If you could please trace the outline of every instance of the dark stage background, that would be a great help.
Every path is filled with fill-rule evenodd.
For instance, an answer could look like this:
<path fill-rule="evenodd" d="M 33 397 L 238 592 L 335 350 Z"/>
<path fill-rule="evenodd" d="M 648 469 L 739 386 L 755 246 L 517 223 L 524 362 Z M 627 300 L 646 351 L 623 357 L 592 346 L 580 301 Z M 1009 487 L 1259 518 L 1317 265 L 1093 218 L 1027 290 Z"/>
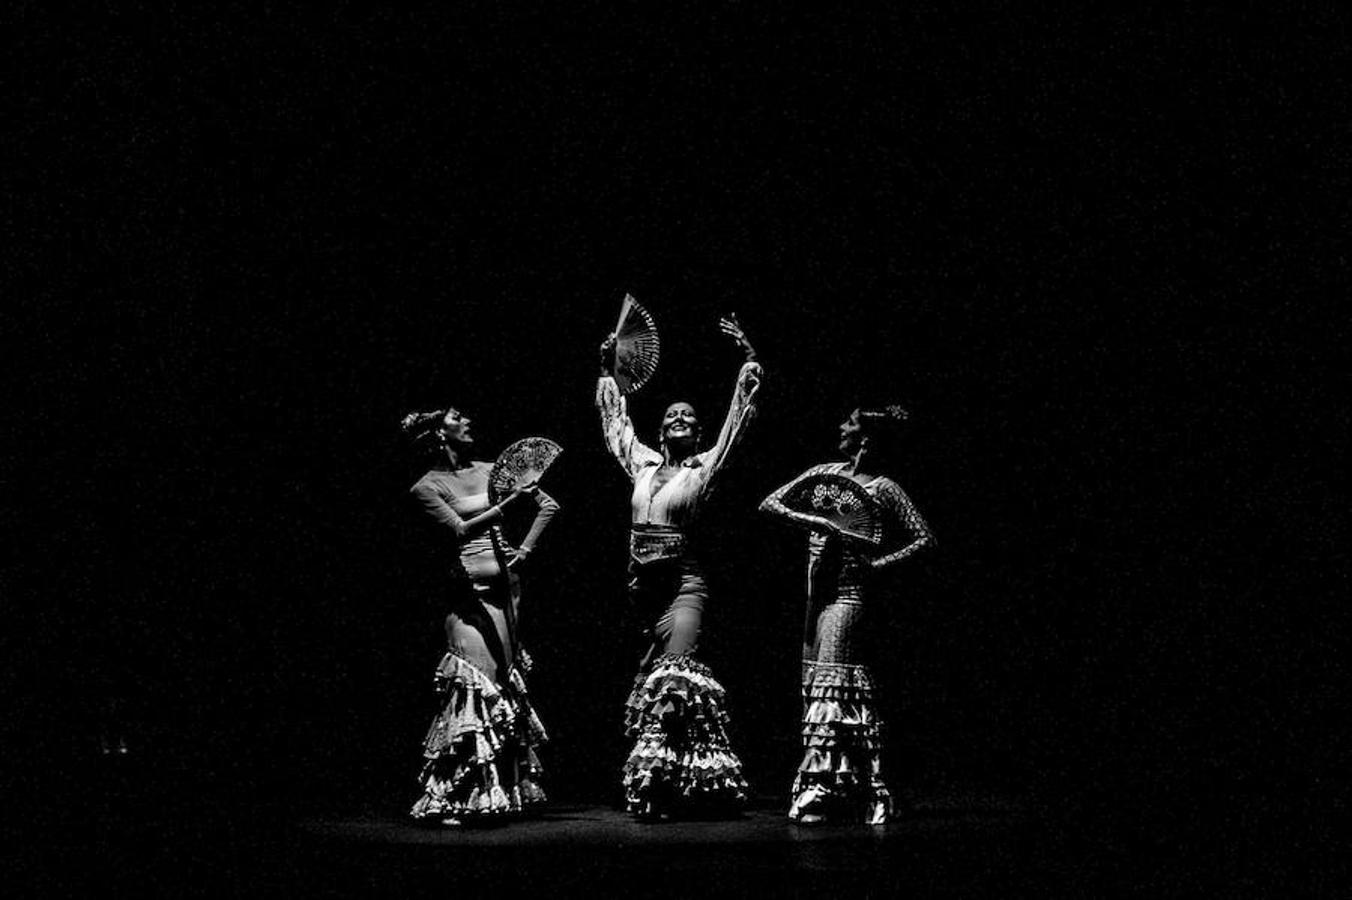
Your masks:
<path fill-rule="evenodd" d="M 7 328 L 22 344 L 8 359 L 6 512 L 25 559 L 12 570 L 14 742 L 27 770 L 59 772 L 67 811 L 100 792 L 99 731 L 125 732 L 133 764 L 183 813 L 204 802 L 313 814 L 362 808 L 397 815 L 411 802 L 441 637 L 437 584 L 403 495 L 417 474 L 396 433 L 405 411 L 453 403 L 473 416 L 484 459 L 518 436 L 546 434 L 567 449 L 545 486 L 564 505 L 529 573 L 523 629 L 536 657 L 535 697 L 555 739 L 546 760 L 556 798 L 611 802 L 622 750 L 617 719 L 636 656 L 620 635 L 628 485 L 602 449 L 592 404 L 596 348 L 629 291 L 660 321 L 663 367 L 631 406 L 645 434 L 670 399 L 689 398 L 709 422 L 724 411 L 739 357 L 715 329 L 719 314 L 737 311 L 768 368 L 761 412 L 706 514 L 713 599 L 706 655 L 729 688 L 738 744 L 757 792 L 783 798 L 796 761 L 802 537 L 758 518 L 758 499 L 809 464 L 832 458 L 837 423 L 857 403 L 899 401 L 916 413 L 915 438 L 894 473 L 935 527 L 940 549 L 905 566 L 873 629 L 892 733 L 887 764 L 903 795 L 981 791 L 1074 817 L 1143 823 L 1271 821 L 1278 807 L 1298 804 L 1304 841 L 1345 786 L 1339 747 L 1323 739 L 1340 662 L 1316 573 L 1345 552 L 1334 536 L 1347 519 L 1318 464 L 1338 369 L 1315 349 L 1347 333 L 1328 313 L 1344 255 L 1348 151 L 1346 13 L 1316 7 L 1274 14 L 1197 6 L 1118 17 L 1072 8 L 1030 16 L 1007 5 L 961 16 L 928 6 L 790 15 L 735 5 L 696 19 L 654 7 L 582 7 L 549 17 L 482 4 L 385 11 L 360 3 L 313 15 L 248 3 L 210 12 L 139 9 L 66 18 L 30 6 L 8 14 L 9 184 Z"/>

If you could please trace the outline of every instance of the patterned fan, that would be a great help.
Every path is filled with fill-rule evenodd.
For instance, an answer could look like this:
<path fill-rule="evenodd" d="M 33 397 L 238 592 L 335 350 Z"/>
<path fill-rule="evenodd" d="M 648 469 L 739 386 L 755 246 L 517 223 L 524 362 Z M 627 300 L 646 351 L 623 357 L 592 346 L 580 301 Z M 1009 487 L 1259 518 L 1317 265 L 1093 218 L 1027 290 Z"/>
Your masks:
<path fill-rule="evenodd" d="M 614 377 L 621 391 L 626 394 L 635 392 L 650 378 L 657 368 L 660 351 L 660 343 L 654 319 L 650 313 L 631 296 L 626 294 L 615 330 L 616 337 Z"/>
<path fill-rule="evenodd" d="M 837 473 L 823 472 L 805 476 L 792 485 L 782 498 L 782 503 L 794 512 L 817 517 L 844 536 L 876 546 L 881 543 L 883 519 L 880 506 L 858 482 Z"/>
<path fill-rule="evenodd" d="M 538 480 L 561 453 L 563 449 L 556 443 L 543 437 L 528 437 L 512 443 L 499 455 L 489 474 L 488 487 L 490 502 L 497 503 L 518 488 L 530 482 Z"/>

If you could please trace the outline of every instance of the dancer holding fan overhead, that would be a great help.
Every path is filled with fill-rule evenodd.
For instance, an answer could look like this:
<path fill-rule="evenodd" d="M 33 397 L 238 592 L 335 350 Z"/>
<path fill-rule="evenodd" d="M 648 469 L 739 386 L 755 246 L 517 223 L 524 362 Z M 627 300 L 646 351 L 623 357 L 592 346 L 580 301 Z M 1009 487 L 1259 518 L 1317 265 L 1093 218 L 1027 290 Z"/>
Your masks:
<path fill-rule="evenodd" d="M 884 824 L 891 813 L 891 799 L 881 774 L 881 736 L 872 677 L 859 652 L 867 607 L 876 591 L 876 576 L 934 542 L 928 526 L 899 486 L 879 471 L 894 450 L 909 415 L 899 407 L 855 410 L 840 427 L 840 450 L 850 461 L 815 466 L 768 496 L 760 509 L 808 528 L 807 613 L 803 646 L 803 756 L 793 787 L 789 818 L 805 823 L 836 820 Z"/>
<path fill-rule="evenodd" d="M 644 624 L 644 657 L 626 709 L 626 732 L 635 742 L 622 771 L 627 809 L 641 819 L 734 812 L 746 801 L 746 786 L 740 762 L 728 743 L 724 689 L 696 656 L 708 590 L 702 570 L 688 539 L 703 498 L 755 413 L 755 397 L 763 377 L 753 349 L 734 316 L 720 320 L 720 329 L 746 352 L 729 409 L 712 447 L 700 452 L 700 422 L 690 403 L 672 402 L 663 416 L 656 450 L 638 440 L 623 396 L 639 388 L 656 368 L 659 346 L 651 315 L 627 295 L 617 328 L 601 346 L 601 371 L 596 396 L 605 442 L 632 482 L 629 588 L 631 606 Z"/>
<path fill-rule="evenodd" d="M 410 490 L 439 544 L 447 549 L 449 607 L 445 625 L 449 646 L 435 673 L 442 707 L 426 734 L 422 780 L 424 792 L 410 812 L 414 818 L 450 825 L 520 812 L 546 799 L 538 783 L 540 768 L 535 748 L 546 740 L 544 731 L 530 704 L 525 682 L 530 660 L 517 642 L 516 619 L 520 598 L 518 574 L 559 505 L 537 487 L 539 478 L 560 451 L 557 444 L 542 438 L 529 438 L 509 446 L 494 464 L 472 460 L 471 420 L 455 408 L 406 415 L 401 428 L 431 466 Z M 526 535 L 515 549 L 505 540 L 501 527 L 506 509 L 533 500 L 536 514 Z"/>

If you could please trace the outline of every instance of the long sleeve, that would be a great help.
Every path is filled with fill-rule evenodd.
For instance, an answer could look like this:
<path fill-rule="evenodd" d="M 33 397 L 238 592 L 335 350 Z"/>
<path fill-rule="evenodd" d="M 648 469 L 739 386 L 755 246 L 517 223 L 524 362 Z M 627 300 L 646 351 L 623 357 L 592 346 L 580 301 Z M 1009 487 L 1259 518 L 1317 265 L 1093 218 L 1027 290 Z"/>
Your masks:
<path fill-rule="evenodd" d="M 560 510 L 560 505 L 551 497 L 542 491 L 538 491 L 535 498 L 538 505 L 537 511 L 531 526 L 520 544 L 519 550 L 528 553 L 532 552 L 539 538 L 554 516 Z"/>
<path fill-rule="evenodd" d="M 766 497 L 759 506 L 760 511 L 784 518 L 793 522 L 811 527 L 815 526 L 826 530 L 827 524 L 824 518 L 791 510 L 783 504 L 782 499 L 791 488 L 806 477 L 829 470 L 829 464 L 820 464 L 810 468 Z"/>
<path fill-rule="evenodd" d="M 626 400 L 614 379 L 608 375 L 598 379 L 596 395 L 596 405 L 600 414 L 603 438 L 607 448 L 631 479 L 642 466 L 661 463 L 662 456 L 638 440 L 627 412 Z"/>
<path fill-rule="evenodd" d="M 710 449 L 698 455 L 703 479 L 708 482 L 726 462 L 728 455 L 740 440 L 756 413 L 755 396 L 758 392 L 763 371 L 761 366 L 756 361 L 747 361 L 740 369 L 728 411 L 715 443 Z"/>
<path fill-rule="evenodd" d="M 875 558 L 871 562 L 873 569 L 879 570 L 892 566 L 922 550 L 935 544 L 935 539 L 928 525 L 903 490 L 889 479 L 882 482 L 877 493 L 877 498 L 896 518 L 909 540 L 896 550 Z"/>
<path fill-rule="evenodd" d="M 420 481 L 410 489 L 410 493 L 423 511 L 439 525 L 449 529 L 461 540 L 475 535 L 502 519 L 501 509 L 494 505 L 481 513 L 468 519 L 463 518 L 452 509 L 432 486 Z"/>

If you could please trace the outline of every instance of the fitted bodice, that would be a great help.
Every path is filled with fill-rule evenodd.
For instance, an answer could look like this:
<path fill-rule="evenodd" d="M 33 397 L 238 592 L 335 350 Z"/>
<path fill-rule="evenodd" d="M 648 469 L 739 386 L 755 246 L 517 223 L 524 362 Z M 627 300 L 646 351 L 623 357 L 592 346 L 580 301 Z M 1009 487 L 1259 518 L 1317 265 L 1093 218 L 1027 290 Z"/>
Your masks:
<path fill-rule="evenodd" d="M 485 462 L 475 462 L 467 472 L 435 469 L 425 474 L 414 487 L 414 492 L 423 495 L 424 504 L 440 522 L 455 517 L 466 522 L 488 510 L 491 506 L 486 490 L 475 490 L 486 484 L 486 475 L 491 465 Z M 499 555 L 495 548 L 502 540 L 501 532 L 496 524 L 474 534 L 456 539 L 459 558 L 467 574 L 476 581 L 490 580 L 501 573 Z M 432 500 L 440 502 L 428 504 Z"/>
<path fill-rule="evenodd" d="M 501 538 L 498 526 L 492 526 L 476 535 L 463 540 L 460 545 L 461 562 L 472 579 L 481 580 L 493 578 L 500 574 L 500 564 L 493 543 Z M 457 514 L 466 519 L 476 516 L 486 511 L 490 505 L 487 492 L 448 497 L 447 502 Z"/>

